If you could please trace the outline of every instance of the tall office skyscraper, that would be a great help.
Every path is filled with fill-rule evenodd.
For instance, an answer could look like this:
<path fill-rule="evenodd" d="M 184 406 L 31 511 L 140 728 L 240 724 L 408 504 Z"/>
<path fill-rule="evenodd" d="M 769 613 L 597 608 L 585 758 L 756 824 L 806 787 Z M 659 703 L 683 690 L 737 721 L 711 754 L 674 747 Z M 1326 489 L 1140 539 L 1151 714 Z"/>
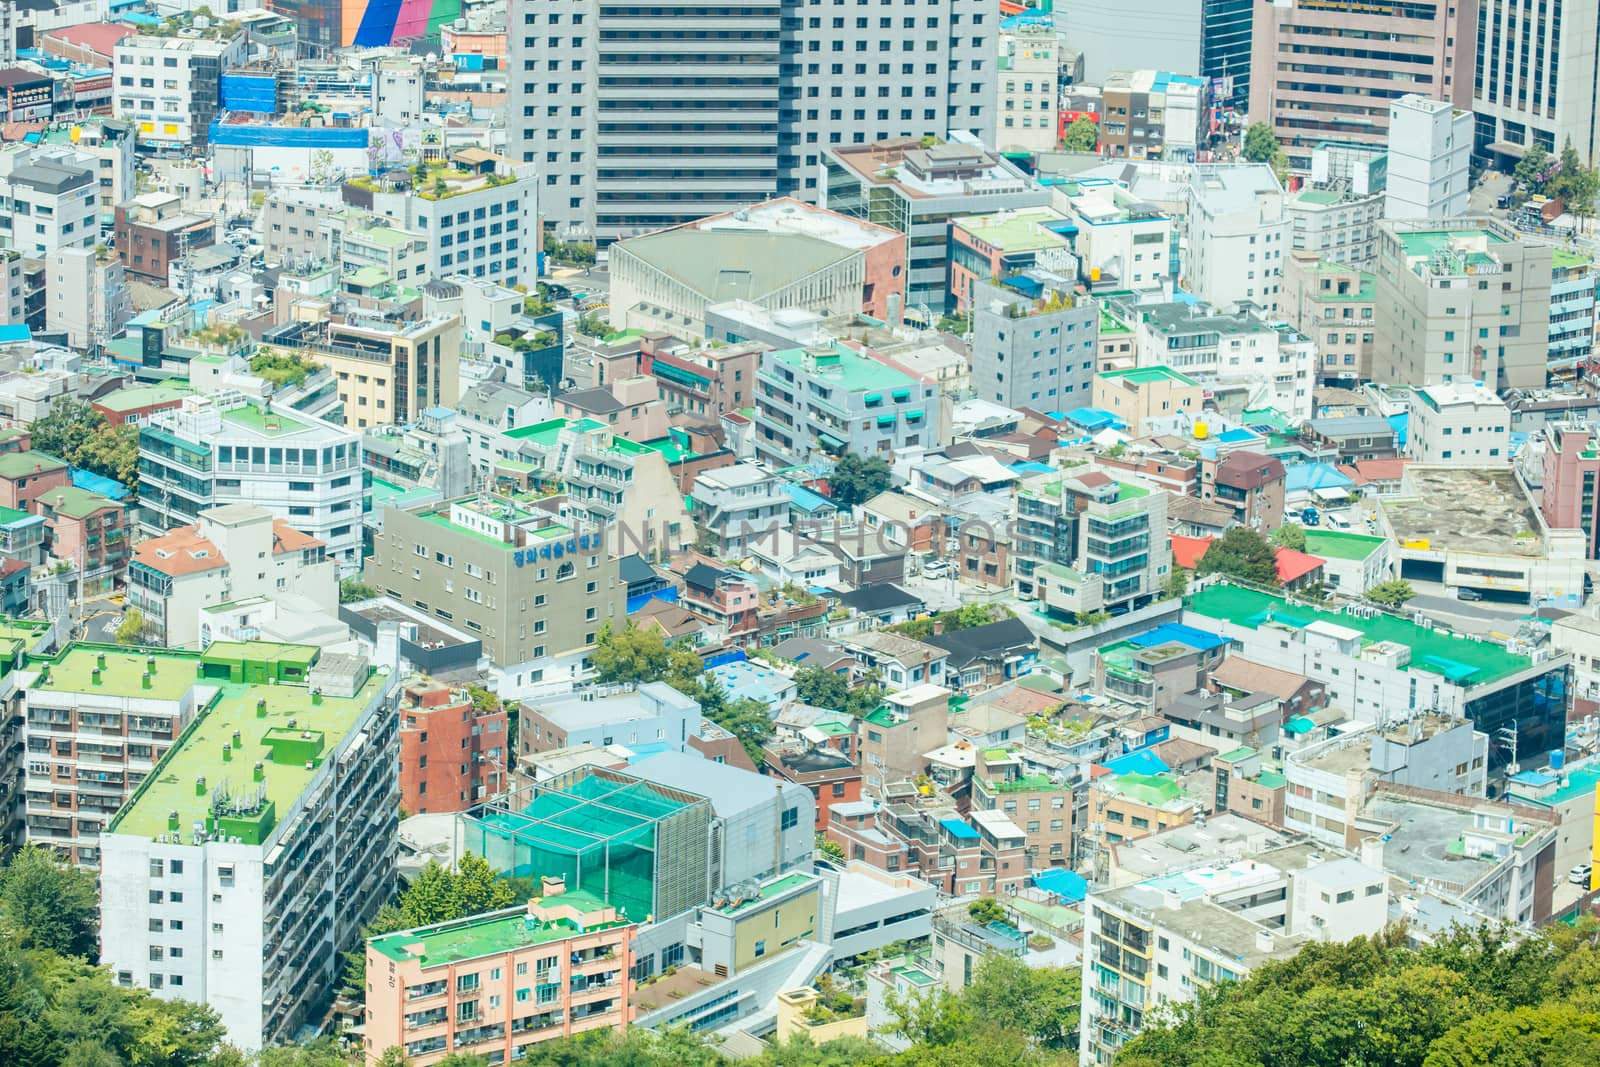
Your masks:
<path fill-rule="evenodd" d="M 1474 113 L 1476 151 L 1510 167 L 1534 142 L 1558 152 L 1569 140 L 1590 166 L 1600 158 L 1600 133 L 1597 129 L 1597 101 L 1600 97 L 1600 54 L 1596 47 L 1600 6 L 1590 0 L 1476 0 L 1476 63 L 1471 106 Z"/>
<path fill-rule="evenodd" d="M 1442 100 L 1464 109 L 1470 106 L 1474 45 L 1471 35 L 1475 0 L 1408 0 L 1402 3 L 1373 3 L 1369 0 L 1259 0 L 1254 10 L 1249 105 L 1250 120 L 1271 122 L 1295 170 L 1309 170 L 1312 149 L 1326 141 L 1385 145 L 1390 103 L 1410 93 Z"/>
<path fill-rule="evenodd" d="M 1222 79 L 1225 84 L 1223 102 L 1241 108 L 1245 106 L 1249 97 L 1254 0 L 1204 0 L 1202 12 L 1202 74 L 1209 79 Z"/>
<path fill-rule="evenodd" d="M 509 142 L 512 157 L 537 165 L 541 183 L 540 211 L 559 237 L 593 237 L 604 243 L 783 194 L 815 199 L 822 156 L 828 147 L 967 130 L 994 142 L 998 14 L 987 0 L 894 1 L 825 6 L 793 0 L 691 0 L 670 4 L 647 0 L 621 7 L 587 0 L 512 0 L 508 46 L 511 85 Z"/>

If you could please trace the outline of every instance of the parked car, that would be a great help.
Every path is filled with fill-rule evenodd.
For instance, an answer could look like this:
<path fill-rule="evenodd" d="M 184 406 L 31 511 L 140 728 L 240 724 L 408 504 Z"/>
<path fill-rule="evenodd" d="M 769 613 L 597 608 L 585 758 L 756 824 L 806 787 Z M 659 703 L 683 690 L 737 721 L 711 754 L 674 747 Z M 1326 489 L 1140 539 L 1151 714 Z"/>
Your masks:
<path fill-rule="evenodd" d="M 1475 589 L 1467 588 L 1464 587 L 1457 590 L 1457 598 L 1462 601 L 1466 601 L 1475 602 L 1484 600 L 1481 592 Z"/>
<path fill-rule="evenodd" d="M 1591 882 L 1592 874 L 1592 864 L 1582 864 L 1572 868 L 1567 878 L 1570 883 L 1581 885 L 1587 888 Z"/>
<path fill-rule="evenodd" d="M 945 560 L 936 558 L 925 563 L 922 569 L 923 576 L 929 578 L 939 578 L 946 577 L 952 573 L 952 566 Z"/>
<path fill-rule="evenodd" d="M 1311 527 L 1318 526 L 1320 522 L 1320 515 L 1317 509 L 1313 507 L 1306 507 L 1301 514 L 1301 524 Z"/>

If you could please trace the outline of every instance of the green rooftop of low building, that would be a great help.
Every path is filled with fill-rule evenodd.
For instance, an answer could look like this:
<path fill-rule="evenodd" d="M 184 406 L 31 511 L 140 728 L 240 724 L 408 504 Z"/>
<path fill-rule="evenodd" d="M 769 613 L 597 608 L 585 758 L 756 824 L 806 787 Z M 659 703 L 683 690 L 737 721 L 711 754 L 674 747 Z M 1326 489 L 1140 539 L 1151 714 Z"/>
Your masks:
<path fill-rule="evenodd" d="M 225 411 L 222 416 L 224 421 L 236 427 L 250 431 L 264 437 L 276 437 L 285 436 L 307 430 L 308 424 L 279 410 L 265 411 L 258 405 L 250 403 Z"/>
<path fill-rule="evenodd" d="M 111 822 L 106 832 L 153 838 L 173 833 L 188 841 L 198 824 L 208 836 L 234 838 L 255 846 L 266 841 L 279 821 L 287 816 L 323 765 L 380 694 L 386 679 L 373 671 L 353 698 L 319 694 L 303 685 L 215 680 L 213 673 L 256 673 L 248 667 L 286 666 L 278 650 L 307 646 L 265 646 L 258 660 L 253 651 L 240 659 L 229 656 L 219 663 L 202 663 L 201 684 L 216 685 L 216 693 Z M 190 667 L 189 683 L 197 681 L 197 671 Z"/>
<path fill-rule="evenodd" d="M 816 882 L 814 876 L 806 873 L 795 872 L 783 876 L 761 886 L 757 895 L 714 909 L 726 915 L 734 915 L 752 908 L 805 885 Z"/>
<path fill-rule="evenodd" d="M 1130 381 L 1139 384 L 1146 384 L 1162 381 L 1167 381 L 1177 385 L 1198 387 L 1199 382 L 1167 366 L 1159 365 L 1125 370 L 1101 372 L 1098 377 L 1110 380 Z"/>
<path fill-rule="evenodd" d="M 68 647 L 39 665 L 38 673 L 29 688 L 31 692 L 137 698 L 164 701 L 178 701 L 196 682 L 199 655 L 158 649 L 131 650 L 125 646 L 79 643 Z"/>
<path fill-rule="evenodd" d="M 592 419 L 570 420 L 560 417 L 506 431 L 503 435 L 513 440 L 528 441 L 540 447 L 553 447 L 558 443 L 561 433 L 569 428 L 578 434 L 604 428 L 604 424 Z"/>
<path fill-rule="evenodd" d="M 68 463 L 48 453 L 33 450 L 22 452 L 9 452 L 0 454 L 0 478 L 11 480 L 67 469 Z"/>
<path fill-rule="evenodd" d="M 1416 625 L 1410 621 L 1382 613 L 1368 617 L 1314 608 L 1300 603 L 1290 604 L 1285 598 L 1221 582 L 1185 598 L 1186 609 L 1208 618 L 1219 619 L 1252 629 L 1271 623 L 1300 629 L 1319 621 L 1359 632 L 1363 645 L 1386 641 L 1412 648 L 1408 669 L 1434 672 L 1459 685 L 1470 687 L 1498 681 L 1532 665 L 1531 658 L 1510 652 L 1498 644 Z"/>
<path fill-rule="evenodd" d="M 498 955 L 596 931 L 628 924 L 622 920 L 585 922 L 561 918 L 546 920 L 529 915 L 525 907 L 507 910 L 375 937 L 369 943 L 374 950 L 397 962 L 418 961 L 427 968 Z M 587 915 L 608 914 L 604 901 L 582 890 L 571 890 L 543 901 L 550 906 L 568 905 Z"/>
<path fill-rule="evenodd" d="M 1099 334 L 1102 338 L 1108 336 L 1124 334 L 1131 334 L 1132 331 L 1129 326 L 1102 305 L 1100 309 L 1100 319 Z"/>
<path fill-rule="evenodd" d="M 1306 528 L 1306 552 L 1325 558 L 1355 561 L 1364 560 L 1387 543 L 1384 538 L 1360 534 L 1317 528 Z"/>
<path fill-rule="evenodd" d="M 41 503 L 49 508 L 51 512 L 75 519 L 85 519 L 108 507 L 120 509 L 124 506 L 99 493 L 73 486 L 65 486 L 48 490 L 41 497 Z"/>
<path fill-rule="evenodd" d="M 905 399 L 921 398 L 921 382 L 883 363 L 870 359 L 842 346 L 836 346 L 832 349 L 815 354 L 815 373 L 806 367 L 808 352 L 803 349 L 790 349 L 773 352 L 770 357 L 795 373 L 800 380 L 810 382 L 813 386 L 836 387 L 852 392 L 872 390 L 887 391 L 902 389 L 910 391 Z"/>
<path fill-rule="evenodd" d="M 1552 250 L 1552 264 L 1553 270 L 1560 271 L 1589 267 L 1593 262 L 1593 257 L 1582 252 L 1562 247 L 1557 247 Z"/>
<path fill-rule="evenodd" d="M 953 225 L 1001 252 L 1016 252 L 1067 247 L 1071 242 L 1069 238 L 1051 229 L 1051 226 L 1072 226 L 1072 221 L 1052 208 L 1036 208 L 957 219 Z"/>
<path fill-rule="evenodd" d="M 121 414 L 140 410 L 162 404 L 173 404 L 193 394 L 193 390 L 187 381 L 177 379 L 170 381 L 119 389 L 98 398 L 94 402 L 95 406 Z"/>
<path fill-rule="evenodd" d="M 1187 799 L 1178 783 L 1169 777 L 1129 773 L 1113 776 L 1110 781 L 1112 791 L 1147 806 L 1161 808 L 1171 808 L 1179 805 Z"/>

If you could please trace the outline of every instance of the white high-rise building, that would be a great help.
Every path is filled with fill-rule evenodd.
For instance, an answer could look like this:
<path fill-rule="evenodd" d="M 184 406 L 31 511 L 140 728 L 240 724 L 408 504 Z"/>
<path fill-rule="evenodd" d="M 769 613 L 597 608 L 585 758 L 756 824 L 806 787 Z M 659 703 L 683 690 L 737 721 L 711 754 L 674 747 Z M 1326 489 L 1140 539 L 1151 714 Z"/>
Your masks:
<path fill-rule="evenodd" d="M 204 1003 L 217 1011 L 232 1043 L 249 1050 L 290 1040 L 303 1026 L 319 1026 L 342 968 L 341 951 L 354 946 L 360 928 L 391 890 L 395 871 L 399 750 L 394 679 L 357 656 L 322 655 L 312 646 L 217 642 L 185 668 L 189 687 L 204 698 L 202 711 L 101 834 L 101 960 L 119 985 L 147 988 L 160 997 Z M 128 701 L 141 694 L 136 679 Z"/>
<path fill-rule="evenodd" d="M 602 7 L 585 0 L 514 0 L 508 18 L 509 154 L 520 163 L 536 165 L 541 177 L 539 212 L 560 238 L 595 237 L 603 244 L 784 195 L 816 200 L 827 149 L 966 130 L 988 143 L 994 143 L 999 14 L 984 0 L 892 0 L 848 7 L 807 6 L 799 0 L 691 0 L 687 3 Z"/>
<path fill-rule="evenodd" d="M 1269 313 L 1277 312 L 1290 227 L 1282 186 L 1267 164 L 1227 165 L 1197 164 L 1184 194 L 1187 206 L 1183 281 L 1190 291 L 1213 305 L 1224 306 L 1242 300 L 1250 301 Z"/>
<path fill-rule="evenodd" d="M 1384 217 L 1398 219 L 1445 218 L 1468 214 L 1469 172 L 1473 131 L 1473 114 L 1453 108 L 1449 103 L 1410 93 L 1391 104 L 1388 137 L 1388 164 Z"/>
<path fill-rule="evenodd" d="M 46 256 L 46 317 L 49 330 L 64 332 L 71 347 L 82 349 L 104 344 L 121 331 L 132 317 L 131 296 L 122 262 L 112 254 L 85 247 L 55 249 Z"/>
<path fill-rule="evenodd" d="M 1480 0 L 1476 5 L 1477 58 L 1472 101 L 1477 152 L 1508 171 L 1530 146 L 1536 143 L 1557 154 L 1569 139 L 1586 165 L 1594 166 L 1600 153 L 1600 133 L 1595 124 L 1596 96 L 1600 89 L 1600 54 L 1595 45 L 1600 8 L 1593 0 L 1541 0 L 1536 6 L 1527 0 Z"/>

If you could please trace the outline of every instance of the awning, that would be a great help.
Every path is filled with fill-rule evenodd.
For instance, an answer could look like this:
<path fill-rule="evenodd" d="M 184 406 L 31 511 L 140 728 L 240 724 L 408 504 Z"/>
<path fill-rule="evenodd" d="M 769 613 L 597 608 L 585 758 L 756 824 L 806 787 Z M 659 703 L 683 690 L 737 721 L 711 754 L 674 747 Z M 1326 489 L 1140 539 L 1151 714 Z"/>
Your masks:
<path fill-rule="evenodd" d="M 1505 141 L 1497 141 L 1487 145 L 1486 149 L 1489 153 L 1520 159 L 1524 156 L 1527 146 Z"/>
<path fill-rule="evenodd" d="M 869 405 L 878 404 L 882 403 L 883 398 L 881 393 L 869 393 L 864 396 L 864 402 Z"/>
<path fill-rule="evenodd" d="M 835 451 L 842 451 L 845 447 L 845 443 L 838 438 L 825 432 L 819 432 L 817 436 L 820 444 L 826 448 Z"/>
<path fill-rule="evenodd" d="M 909 421 L 914 421 L 921 420 L 924 416 L 924 412 L 920 409 L 912 409 L 905 412 L 905 418 Z"/>
<path fill-rule="evenodd" d="M 909 400 L 911 394 L 909 389 L 897 389 L 892 392 L 893 398 L 897 401 Z"/>
<path fill-rule="evenodd" d="M 895 414 L 885 414 L 877 416 L 877 425 L 884 426 L 894 425 L 897 420 Z"/>

